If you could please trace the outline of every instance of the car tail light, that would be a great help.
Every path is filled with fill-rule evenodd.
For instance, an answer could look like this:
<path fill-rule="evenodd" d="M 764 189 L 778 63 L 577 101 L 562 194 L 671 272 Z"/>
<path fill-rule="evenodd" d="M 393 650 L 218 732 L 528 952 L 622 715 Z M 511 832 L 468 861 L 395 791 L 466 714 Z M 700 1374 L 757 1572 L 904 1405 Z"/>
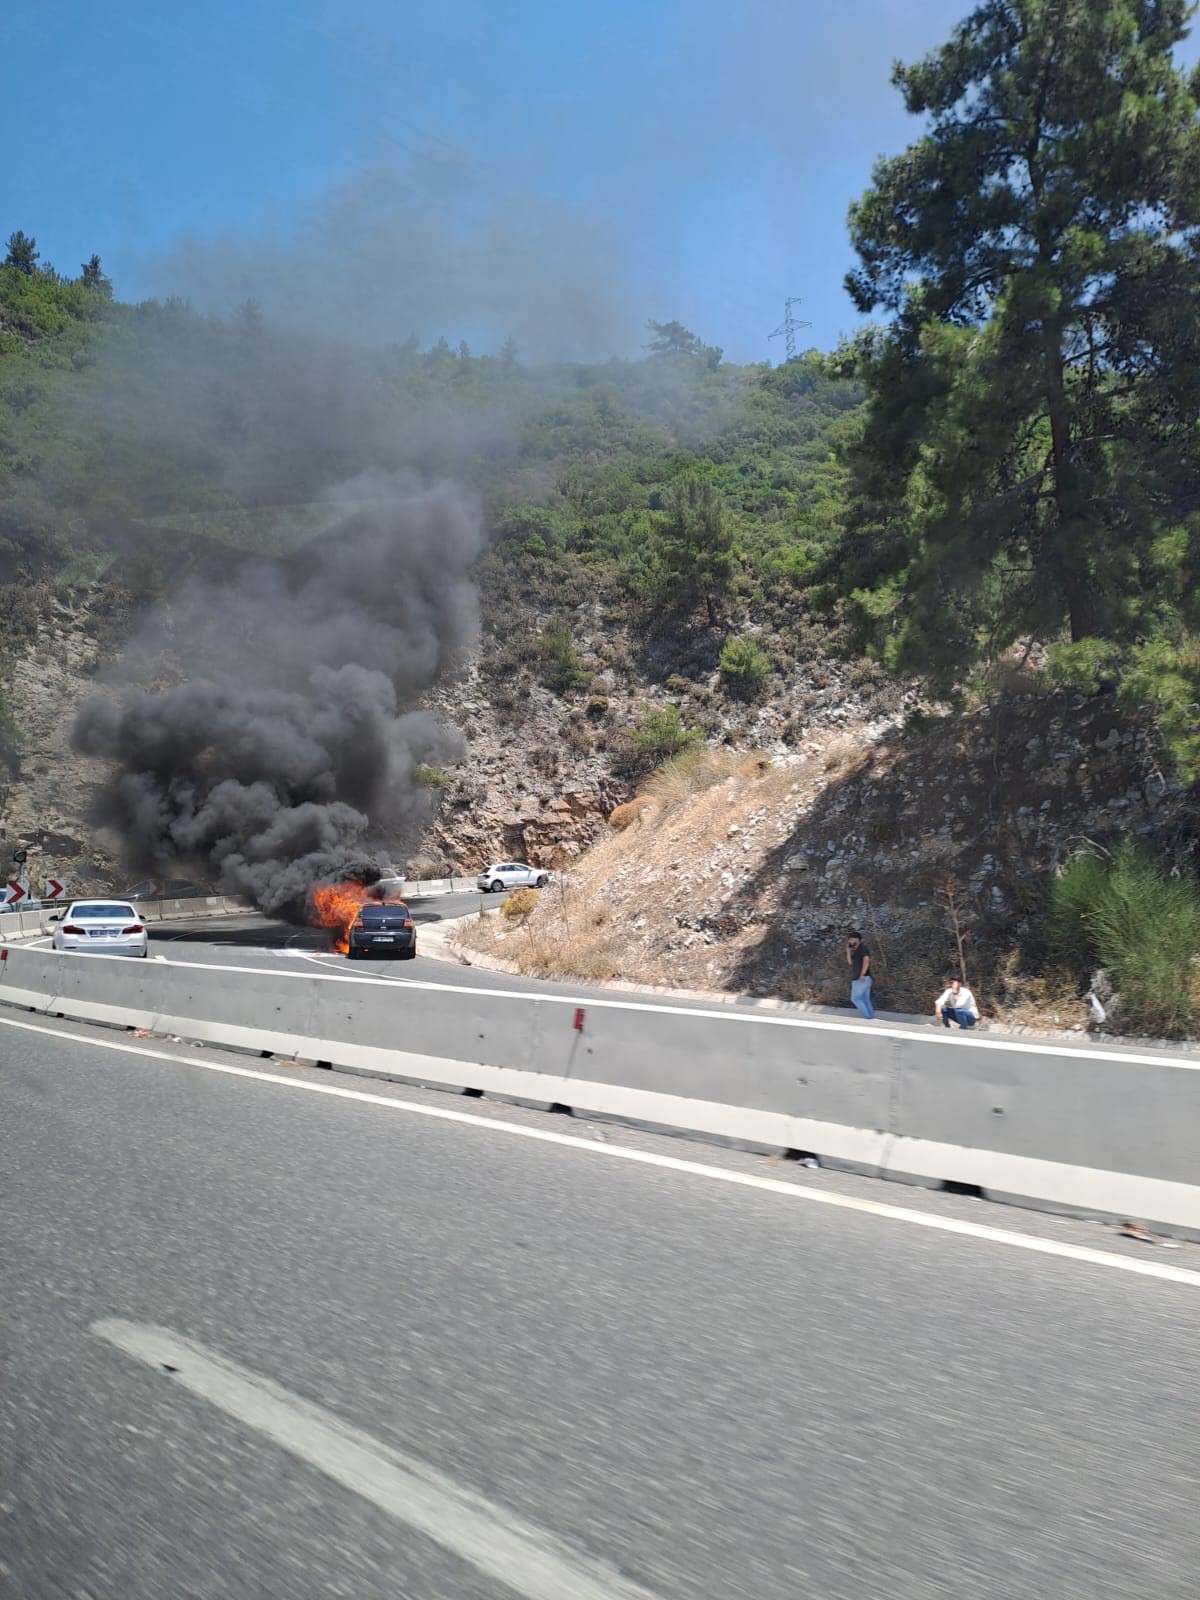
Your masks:
<path fill-rule="evenodd" d="M 62 933 L 77 936 L 82 936 L 86 933 L 85 929 L 76 925 L 67 924 L 62 927 Z"/>
<path fill-rule="evenodd" d="M 402 929 L 409 931 L 413 930 L 413 923 L 411 919 L 405 919 L 402 924 Z"/>
<path fill-rule="evenodd" d="M 122 935 L 127 935 L 140 933 L 145 931 L 144 925 L 136 923 L 121 929 Z"/>

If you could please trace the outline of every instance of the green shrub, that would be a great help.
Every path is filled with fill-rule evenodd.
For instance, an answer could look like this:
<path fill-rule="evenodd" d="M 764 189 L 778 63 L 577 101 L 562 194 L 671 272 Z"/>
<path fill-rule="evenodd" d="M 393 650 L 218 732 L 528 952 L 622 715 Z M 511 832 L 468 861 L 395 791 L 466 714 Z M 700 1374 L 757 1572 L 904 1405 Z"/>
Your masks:
<path fill-rule="evenodd" d="M 1190 867 L 1173 868 L 1156 857 L 1144 843 L 1125 839 L 1110 856 L 1088 847 L 1072 856 L 1051 886 L 1047 926 L 1052 946 L 1082 977 L 1092 965 L 1105 969 L 1119 997 L 1119 1018 L 1123 1028 L 1164 1037 L 1186 1037 L 1200 1024 L 1200 987 L 1195 960 L 1200 952 L 1200 887 Z"/>
<path fill-rule="evenodd" d="M 1180 776 L 1193 782 L 1200 776 L 1200 733 L 1195 712 L 1200 671 L 1200 640 L 1192 633 L 1179 638 L 1147 640 L 1132 649 L 1120 688 L 1121 702 L 1132 708 L 1149 707 L 1172 765 Z"/>
<path fill-rule="evenodd" d="M 450 787 L 453 781 L 452 777 L 442 769 L 427 764 L 419 764 L 414 771 L 418 783 L 428 788 L 441 789 Z"/>
<path fill-rule="evenodd" d="M 770 657 L 752 638 L 741 636 L 728 639 L 721 650 L 718 664 L 721 677 L 729 691 L 750 699 L 761 690 L 771 670 Z"/>
<path fill-rule="evenodd" d="M 1088 638 L 1071 644 L 1058 644 L 1051 646 L 1047 653 L 1047 678 L 1055 687 L 1071 689 L 1089 695 L 1113 686 L 1117 679 L 1120 650 L 1114 642 L 1097 638 Z"/>
<path fill-rule="evenodd" d="M 575 650 L 570 629 L 564 622 L 555 622 L 543 632 L 539 642 L 539 651 L 542 661 L 542 680 L 551 690 L 560 695 L 586 689 L 590 684 L 591 674 L 584 666 Z"/>
<path fill-rule="evenodd" d="M 702 740 L 703 736 L 699 729 L 685 727 L 677 707 L 668 707 L 648 709 L 642 716 L 631 735 L 632 747 L 639 755 L 669 757 Z"/>

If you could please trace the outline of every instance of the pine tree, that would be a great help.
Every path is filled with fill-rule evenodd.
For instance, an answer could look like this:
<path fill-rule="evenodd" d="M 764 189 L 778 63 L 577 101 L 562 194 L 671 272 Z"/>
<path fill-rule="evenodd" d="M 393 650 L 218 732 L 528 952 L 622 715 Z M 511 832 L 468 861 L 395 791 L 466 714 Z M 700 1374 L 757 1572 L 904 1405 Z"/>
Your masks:
<path fill-rule="evenodd" d="M 94 290 L 108 299 L 112 298 L 112 281 L 103 273 L 100 255 L 94 253 L 89 260 L 81 265 L 81 281 L 87 287 Z"/>
<path fill-rule="evenodd" d="M 711 481 L 692 475 L 673 483 L 655 540 L 662 578 L 663 598 L 672 603 L 694 604 L 703 598 L 711 626 L 717 623 L 717 600 L 728 586 L 735 566 L 734 538 L 719 491 Z"/>
<path fill-rule="evenodd" d="M 4 262 L 5 266 L 14 267 L 27 276 L 33 276 L 37 271 L 39 256 L 35 239 L 18 229 L 9 236 L 6 247 L 7 253 Z"/>
<path fill-rule="evenodd" d="M 944 687 L 971 661 L 1030 633 L 1051 641 L 1065 628 L 1078 661 L 1113 662 L 1123 649 L 1182 625 L 1179 525 L 1200 490 L 1196 430 L 1200 396 L 1200 75 L 1188 78 L 1172 60 L 1193 8 L 1182 0 L 986 0 L 927 59 L 893 73 L 910 113 L 927 119 L 927 130 L 904 154 L 877 164 L 873 186 L 851 210 L 851 235 L 861 263 L 847 284 L 860 311 L 884 310 L 892 320 L 861 335 L 845 353 L 868 385 L 868 419 L 856 466 L 853 516 L 839 580 L 861 637 L 900 669 L 927 672 Z"/>

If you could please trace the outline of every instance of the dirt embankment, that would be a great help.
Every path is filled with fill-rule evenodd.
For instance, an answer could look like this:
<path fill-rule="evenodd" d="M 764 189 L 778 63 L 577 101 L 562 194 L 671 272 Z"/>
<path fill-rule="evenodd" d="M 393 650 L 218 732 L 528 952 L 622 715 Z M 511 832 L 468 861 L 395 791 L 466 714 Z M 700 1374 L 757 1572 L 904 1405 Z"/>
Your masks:
<path fill-rule="evenodd" d="M 792 752 L 759 758 L 705 757 L 648 785 L 648 797 L 616 816 L 624 826 L 587 853 L 522 922 L 490 917 L 466 935 L 470 941 L 536 974 L 622 979 L 675 987 L 844 1003 L 846 984 L 842 941 L 848 925 L 861 926 L 876 952 L 877 1003 L 881 1008 L 925 1013 L 956 961 L 961 936 L 969 976 L 987 1012 L 1010 1021 L 1049 1026 L 1083 1016 L 1078 991 L 1066 974 L 1046 972 L 1037 934 L 1048 874 L 1085 837 L 1102 843 L 1133 832 L 1175 843 L 1190 837 L 1195 812 L 1186 793 L 1157 770 L 1150 736 L 1107 701 L 1025 694 L 971 714 L 941 716 L 912 731 L 879 721 L 816 734 Z"/>

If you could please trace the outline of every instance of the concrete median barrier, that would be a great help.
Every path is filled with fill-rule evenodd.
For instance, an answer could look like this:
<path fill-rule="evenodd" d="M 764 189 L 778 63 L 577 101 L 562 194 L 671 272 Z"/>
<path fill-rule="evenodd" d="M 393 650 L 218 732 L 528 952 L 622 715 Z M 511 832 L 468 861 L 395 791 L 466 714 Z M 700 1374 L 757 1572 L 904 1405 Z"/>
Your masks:
<path fill-rule="evenodd" d="M 1184 1058 L 1083 1045 L 1078 1049 L 850 1023 L 589 999 L 579 1028 L 575 1000 L 417 984 L 393 985 L 356 975 L 238 971 L 198 964 L 136 962 L 109 956 L 61 956 L 43 949 L 9 945 L 0 964 L 0 1002 L 74 1018 L 143 1027 L 217 1044 L 328 1063 L 348 1071 L 439 1085 L 770 1149 L 812 1151 L 828 1162 L 911 1181 L 976 1185 L 984 1193 L 1068 1211 L 1125 1217 L 1200 1239 L 1200 1158 L 1193 1133 L 1200 1122 L 1200 1066 Z"/>
<path fill-rule="evenodd" d="M 159 901 L 132 902 L 139 918 L 149 926 L 165 921 L 249 914 L 257 909 L 248 902 L 233 897 L 196 897 Z M 0 914 L 0 944 L 10 944 L 50 935 L 54 929 L 49 917 L 67 909 L 69 902 L 53 906 L 48 905 L 36 911 Z"/>

